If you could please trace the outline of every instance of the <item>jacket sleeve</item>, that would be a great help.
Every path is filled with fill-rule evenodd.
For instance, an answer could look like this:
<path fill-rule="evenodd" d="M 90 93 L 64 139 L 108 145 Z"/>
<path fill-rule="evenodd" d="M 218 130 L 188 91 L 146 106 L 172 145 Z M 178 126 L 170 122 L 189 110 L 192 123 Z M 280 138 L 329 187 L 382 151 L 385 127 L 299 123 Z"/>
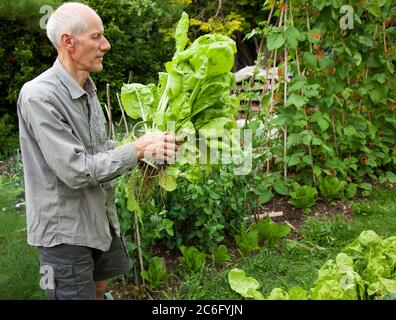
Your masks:
<path fill-rule="evenodd" d="M 79 189 L 111 180 L 126 172 L 137 164 L 137 157 L 135 149 L 132 143 L 128 143 L 120 147 L 114 148 L 104 152 L 92 155 L 87 152 L 83 144 L 73 133 L 72 129 L 64 118 L 55 107 L 51 101 L 39 98 L 29 98 L 20 105 L 20 111 L 30 133 L 36 140 L 48 166 L 56 176 L 68 186 L 73 189 Z"/>

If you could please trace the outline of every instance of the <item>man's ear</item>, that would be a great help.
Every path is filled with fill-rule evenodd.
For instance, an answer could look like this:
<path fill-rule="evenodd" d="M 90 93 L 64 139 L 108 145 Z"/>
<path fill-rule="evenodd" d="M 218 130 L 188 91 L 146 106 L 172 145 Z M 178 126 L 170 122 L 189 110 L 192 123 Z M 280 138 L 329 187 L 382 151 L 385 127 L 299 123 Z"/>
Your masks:
<path fill-rule="evenodd" d="M 71 51 L 73 51 L 75 44 L 75 38 L 71 37 L 69 34 L 65 33 L 61 35 L 61 42 L 62 46 L 66 48 L 66 50 Z"/>

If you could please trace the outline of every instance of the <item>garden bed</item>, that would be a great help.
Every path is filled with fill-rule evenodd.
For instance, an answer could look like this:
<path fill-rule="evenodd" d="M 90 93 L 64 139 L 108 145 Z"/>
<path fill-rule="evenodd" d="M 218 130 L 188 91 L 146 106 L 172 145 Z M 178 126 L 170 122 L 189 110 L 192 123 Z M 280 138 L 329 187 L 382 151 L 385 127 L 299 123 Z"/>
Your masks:
<path fill-rule="evenodd" d="M 202 285 L 203 292 L 207 291 L 208 281 L 219 281 L 223 290 L 229 290 L 225 280 L 228 270 L 233 266 L 242 264 L 253 265 L 254 272 L 261 273 L 257 268 L 263 259 L 269 263 L 274 260 L 274 270 L 272 274 L 265 273 L 270 287 L 272 282 L 285 284 L 303 281 L 308 286 L 312 282 L 317 273 L 312 271 L 327 258 L 332 257 L 346 243 L 347 239 L 352 239 L 360 230 L 373 229 L 380 234 L 387 236 L 394 234 L 396 221 L 396 208 L 394 201 L 396 189 L 379 189 L 368 199 L 360 196 L 352 201 L 335 201 L 331 203 L 319 202 L 312 208 L 310 213 L 306 214 L 290 205 L 285 197 L 277 196 L 264 206 L 262 212 L 283 212 L 283 216 L 273 217 L 273 221 L 279 223 L 288 223 L 295 228 L 279 248 L 263 248 L 259 251 L 244 257 L 237 248 L 235 240 L 231 237 L 227 240 L 231 258 L 230 262 L 225 264 L 222 268 L 210 266 L 205 267 L 204 271 L 194 275 L 185 273 L 179 260 L 180 256 L 175 250 L 171 251 L 159 246 L 155 247 L 152 254 L 164 258 L 167 271 L 169 275 L 162 290 L 152 291 L 141 286 L 137 287 L 132 280 L 122 282 L 118 279 L 110 284 L 110 291 L 115 299 L 187 299 L 189 294 L 188 283 L 192 282 L 196 285 L 194 293 L 198 295 L 198 286 Z M 297 246 L 302 252 L 290 254 L 287 244 L 291 243 Z M 225 293 L 220 295 L 220 299 L 229 299 L 231 294 Z M 208 299 L 219 299 L 219 296 L 214 296 Z M 355 214 L 354 206 L 359 208 Z M 335 230 L 334 234 L 329 234 L 331 230 Z M 286 265 L 290 258 L 290 266 Z M 372 215 L 371 220 L 366 215 Z M 311 225 L 306 224 L 309 219 Z M 275 272 L 277 263 L 279 266 Z M 373 214 L 374 210 L 378 214 Z M 298 255 L 302 254 L 303 258 Z"/>

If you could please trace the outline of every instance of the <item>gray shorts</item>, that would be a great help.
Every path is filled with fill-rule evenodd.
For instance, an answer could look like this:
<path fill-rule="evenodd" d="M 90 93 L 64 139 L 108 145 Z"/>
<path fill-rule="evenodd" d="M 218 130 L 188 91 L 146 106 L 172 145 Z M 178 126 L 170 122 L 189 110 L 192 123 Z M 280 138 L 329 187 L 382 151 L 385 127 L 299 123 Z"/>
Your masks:
<path fill-rule="evenodd" d="M 87 247 L 63 244 L 52 247 L 39 247 L 39 255 L 40 271 L 44 274 L 39 285 L 46 291 L 49 300 L 96 300 L 96 292 L 95 281 L 106 280 L 126 273 L 130 271 L 132 267 L 129 256 L 122 238 L 114 235 L 109 251 L 104 252 L 100 250 Z"/>

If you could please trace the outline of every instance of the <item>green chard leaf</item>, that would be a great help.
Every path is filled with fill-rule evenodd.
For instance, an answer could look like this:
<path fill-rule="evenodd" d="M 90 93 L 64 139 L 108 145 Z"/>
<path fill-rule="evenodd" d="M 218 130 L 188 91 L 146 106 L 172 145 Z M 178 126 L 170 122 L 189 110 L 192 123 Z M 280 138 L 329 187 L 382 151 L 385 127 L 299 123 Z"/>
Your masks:
<path fill-rule="evenodd" d="M 183 12 L 181 17 L 177 25 L 175 33 L 176 47 L 176 53 L 184 50 L 186 45 L 188 41 L 188 33 L 189 21 L 189 17 L 187 13 Z"/>

